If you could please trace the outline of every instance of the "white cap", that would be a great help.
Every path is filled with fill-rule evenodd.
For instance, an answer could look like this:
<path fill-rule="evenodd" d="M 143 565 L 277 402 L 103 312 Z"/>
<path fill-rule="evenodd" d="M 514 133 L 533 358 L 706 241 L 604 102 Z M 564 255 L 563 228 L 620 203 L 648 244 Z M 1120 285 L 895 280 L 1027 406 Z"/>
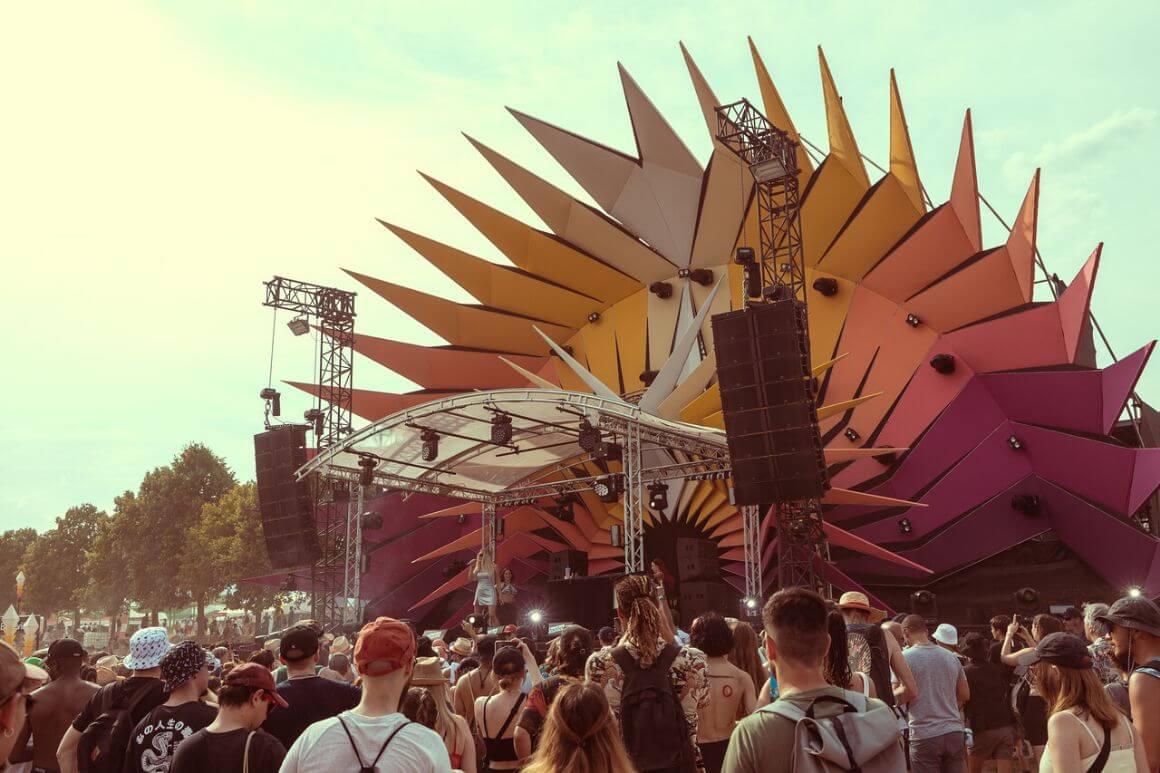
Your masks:
<path fill-rule="evenodd" d="M 959 637 L 957 629 L 953 625 L 946 623 L 941 623 L 937 627 L 931 637 L 936 641 L 949 646 L 957 646 L 959 641 Z"/>

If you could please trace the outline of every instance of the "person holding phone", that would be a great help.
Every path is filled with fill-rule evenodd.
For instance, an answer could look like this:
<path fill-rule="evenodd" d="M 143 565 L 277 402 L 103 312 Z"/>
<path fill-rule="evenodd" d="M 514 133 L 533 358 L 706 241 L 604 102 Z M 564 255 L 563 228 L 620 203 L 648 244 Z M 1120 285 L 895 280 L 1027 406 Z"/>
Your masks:
<path fill-rule="evenodd" d="M 1063 631 L 1063 625 L 1059 618 L 1049 614 L 1039 614 L 1034 617 L 1029 631 L 1017 614 L 1013 614 L 1005 635 L 1000 657 L 1002 664 L 1014 668 L 1016 674 L 1022 681 L 1016 688 L 1015 707 L 1019 714 L 1025 739 L 1031 747 L 1036 770 L 1048 740 L 1048 708 L 1043 688 L 1028 669 L 1035 660 L 1035 645 L 1049 634 Z M 1031 645 L 1014 652 L 1016 637 Z"/>

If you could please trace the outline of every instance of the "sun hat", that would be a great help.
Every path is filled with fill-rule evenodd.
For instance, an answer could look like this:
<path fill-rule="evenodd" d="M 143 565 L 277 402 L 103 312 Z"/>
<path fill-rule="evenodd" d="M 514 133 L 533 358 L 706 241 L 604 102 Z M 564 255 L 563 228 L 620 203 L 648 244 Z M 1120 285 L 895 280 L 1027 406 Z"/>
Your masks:
<path fill-rule="evenodd" d="M 855 591 L 851 591 L 842 594 L 839 600 L 838 605 L 840 609 L 849 609 L 867 612 L 871 623 L 878 623 L 885 619 L 886 615 L 885 611 L 872 607 L 866 594 Z"/>
<path fill-rule="evenodd" d="M 1109 626 L 1118 626 L 1142 631 L 1155 636 L 1160 636 L 1160 608 L 1149 599 L 1142 597 L 1123 597 L 1114 602 L 1106 613 L 1098 615 L 1095 619 Z"/>
<path fill-rule="evenodd" d="M 957 646 L 959 641 L 959 637 L 957 629 L 952 625 L 948 623 L 941 623 L 936 628 L 931 637 L 939 643 L 949 646 Z"/>
<path fill-rule="evenodd" d="M 38 666 L 22 661 L 17 651 L 5 642 L 0 642 L 0 676 L 0 704 L 6 703 L 10 697 L 18 691 L 26 680 L 47 681 L 50 676 Z"/>
<path fill-rule="evenodd" d="M 331 654 L 349 654 L 353 648 L 348 638 L 344 635 L 340 635 L 334 639 L 330 647 Z"/>
<path fill-rule="evenodd" d="M 121 661 L 114 655 L 107 655 L 98 659 L 94 665 L 98 668 L 104 668 L 114 672 L 121 664 Z"/>
<path fill-rule="evenodd" d="M 437 657 L 422 657 L 416 658 L 410 684 L 414 686 L 430 686 L 449 683 L 448 677 L 443 673 L 441 660 Z"/>
<path fill-rule="evenodd" d="M 189 682 L 203 669 L 212 665 L 207 660 L 206 654 L 195 641 L 185 641 L 172 648 L 161 658 L 160 665 L 163 679 L 171 690 L 175 689 Z"/>
<path fill-rule="evenodd" d="M 450 645 L 449 650 L 453 653 L 465 657 L 471 654 L 473 647 L 471 640 L 465 637 L 459 637 Z"/>
<path fill-rule="evenodd" d="M 263 645 L 263 649 L 270 651 L 275 654 L 278 654 L 280 648 L 281 640 L 280 638 L 273 638 L 265 641 Z"/>
<path fill-rule="evenodd" d="M 1086 642 L 1073 634 L 1065 632 L 1057 632 L 1045 636 L 1036 646 L 1028 663 L 1044 661 L 1066 668 L 1077 669 L 1091 669 L 1094 663 Z"/>
<path fill-rule="evenodd" d="M 355 664 L 360 674 L 371 677 L 388 675 L 414 661 L 416 642 L 410 626 L 403 622 L 389 617 L 380 617 L 365 625 L 360 631 L 354 652 Z"/>
<path fill-rule="evenodd" d="M 272 673 L 268 669 L 257 663 L 245 663 L 234 668 L 223 680 L 224 686 L 242 686 L 258 688 L 266 692 L 276 705 L 286 709 L 288 703 L 278 692 Z"/>
<path fill-rule="evenodd" d="M 139 630 L 133 634 L 130 640 L 130 651 L 122 665 L 131 670 L 150 670 L 159 666 L 164 655 L 169 651 L 171 647 L 166 630 L 160 627 L 150 627 Z"/>

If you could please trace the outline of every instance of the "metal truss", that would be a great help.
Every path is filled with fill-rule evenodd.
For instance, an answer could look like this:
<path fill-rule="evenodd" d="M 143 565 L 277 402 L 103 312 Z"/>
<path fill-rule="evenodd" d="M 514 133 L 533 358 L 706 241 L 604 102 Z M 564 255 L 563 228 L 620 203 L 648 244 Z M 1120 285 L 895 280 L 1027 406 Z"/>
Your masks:
<path fill-rule="evenodd" d="M 343 622 L 348 623 L 361 623 L 362 613 L 361 583 L 363 547 L 362 528 L 362 515 L 365 509 L 365 487 L 355 484 L 351 484 L 353 496 L 347 510 L 347 516 L 345 542 L 345 561 L 342 597 L 344 605 Z"/>
<path fill-rule="evenodd" d="M 495 504 L 490 502 L 482 503 L 481 550 L 491 558 L 494 563 L 496 559 L 497 540 L 498 536 Z"/>
<path fill-rule="evenodd" d="M 758 506 L 750 505 L 740 508 L 743 528 L 744 573 L 745 589 L 745 602 L 752 600 L 759 604 L 762 597 L 762 584 L 760 535 L 758 514 L 759 510 Z"/>
<path fill-rule="evenodd" d="M 624 568 L 626 573 L 639 572 L 644 571 L 643 520 L 644 506 L 642 500 L 641 451 L 639 425 L 630 423 L 625 436 L 625 445 L 623 453 L 623 466 L 626 484 L 623 499 L 624 544 Z"/>
<path fill-rule="evenodd" d="M 820 506 L 817 500 L 806 500 L 775 505 L 778 564 L 778 583 L 780 588 L 798 586 L 820 591 L 818 575 L 814 569 L 819 556 L 825 557 L 826 545 Z"/>

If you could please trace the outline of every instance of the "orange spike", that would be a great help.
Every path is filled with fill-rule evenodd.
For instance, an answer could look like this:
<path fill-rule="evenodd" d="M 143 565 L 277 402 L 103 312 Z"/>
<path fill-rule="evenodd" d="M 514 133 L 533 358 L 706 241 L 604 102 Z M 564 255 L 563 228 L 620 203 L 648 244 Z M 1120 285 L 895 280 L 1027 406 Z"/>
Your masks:
<path fill-rule="evenodd" d="M 890 172 L 901 184 L 908 198 L 920 214 L 926 211 L 917 165 L 893 68 L 890 73 Z"/>
<path fill-rule="evenodd" d="M 971 245 L 976 252 L 982 251 L 981 221 L 979 206 L 977 173 L 975 159 L 971 113 L 968 108 L 964 121 L 959 152 L 950 193 L 949 203 L 958 218 Z"/>
<path fill-rule="evenodd" d="M 802 179 L 808 179 L 814 167 L 789 114 L 756 47 L 751 36 L 748 40 L 766 116 L 774 126 L 788 133 L 792 140 L 799 143 L 796 153 Z"/>
<path fill-rule="evenodd" d="M 1034 274 L 1040 170 L 1037 168 L 1007 242 L 1007 250 L 1025 301 L 1032 301 Z"/>

